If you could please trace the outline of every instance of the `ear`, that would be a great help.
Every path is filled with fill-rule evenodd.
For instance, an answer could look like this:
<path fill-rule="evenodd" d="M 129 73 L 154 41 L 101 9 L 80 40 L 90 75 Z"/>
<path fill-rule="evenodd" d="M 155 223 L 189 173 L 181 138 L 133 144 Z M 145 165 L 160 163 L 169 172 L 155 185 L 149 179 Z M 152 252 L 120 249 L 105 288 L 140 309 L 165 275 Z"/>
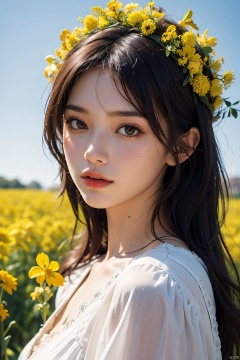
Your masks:
<path fill-rule="evenodd" d="M 197 127 L 192 127 L 188 132 L 182 135 L 181 134 L 180 140 L 183 144 L 183 147 L 181 148 L 178 147 L 177 153 L 179 161 L 179 163 L 181 163 L 188 159 L 192 154 L 197 146 L 200 140 L 200 133 Z M 167 157 L 166 161 L 169 166 L 175 166 L 176 164 L 174 157 L 170 154 Z"/>

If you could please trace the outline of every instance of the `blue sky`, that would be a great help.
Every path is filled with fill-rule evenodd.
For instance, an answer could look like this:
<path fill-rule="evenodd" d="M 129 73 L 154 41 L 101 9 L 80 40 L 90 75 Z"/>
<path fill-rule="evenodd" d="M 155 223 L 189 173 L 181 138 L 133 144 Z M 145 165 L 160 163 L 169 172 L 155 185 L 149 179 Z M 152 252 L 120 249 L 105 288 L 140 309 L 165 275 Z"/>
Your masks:
<path fill-rule="evenodd" d="M 62 29 L 67 28 L 71 30 L 78 25 L 77 18 L 88 14 L 91 6 L 98 5 L 105 7 L 106 2 L 102 0 L 90 0 L 86 1 L 76 0 L 38 0 L 0 0 L 0 7 L 1 54 L 0 61 L 0 175 L 10 179 L 17 178 L 24 182 L 35 180 L 40 181 L 44 186 L 49 187 L 59 182 L 55 179 L 59 170 L 48 154 L 44 155 L 42 144 L 42 133 L 45 102 L 49 93 L 50 87 L 43 75 L 45 65 L 45 55 L 54 54 L 54 49 L 60 45 L 59 36 Z M 218 58 L 221 54 L 226 59 L 223 70 L 232 69 L 235 73 L 235 82 L 225 95 L 230 96 L 232 100 L 240 100 L 240 54 L 239 41 L 240 25 L 239 20 L 240 2 L 233 0 L 188 0 L 164 0 L 155 2 L 156 5 L 162 6 L 168 14 L 174 15 L 176 20 L 181 19 L 190 7 L 193 11 L 193 19 L 198 24 L 201 33 L 207 28 L 209 36 L 215 36 L 219 39 L 216 51 Z M 240 115 L 238 119 L 229 118 L 220 123 L 215 130 L 220 145 L 227 170 L 230 176 L 240 176 Z M 140 0 L 138 4 L 143 5 L 147 2 Z"/>

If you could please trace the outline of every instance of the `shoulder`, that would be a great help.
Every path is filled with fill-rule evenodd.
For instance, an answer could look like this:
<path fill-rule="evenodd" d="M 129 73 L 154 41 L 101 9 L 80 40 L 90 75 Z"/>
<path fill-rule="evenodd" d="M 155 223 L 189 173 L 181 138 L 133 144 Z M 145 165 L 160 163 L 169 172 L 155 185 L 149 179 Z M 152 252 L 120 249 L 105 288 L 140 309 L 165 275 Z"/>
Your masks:
<path fill-rule="evenodd" d="M 207 359 L 220 358 L 220 341 L 218 336 L 213 293 L 206 269 L 200 258 L 190 251 L 164 244 L 153 249 L 132 260 L 117 277 L 113 288 L 108 300 L 110 304 L 109 310 L 106 315 L 107 329 L 115 333 L 120 329 L 127 334 L 128 341 L 132 336 L 132 343 L 138 343 L 143 351 L 154 349 L 155 358 L 167 359 L 169 358 L 188 359 L 195 353 L 199 355 L 199 359 Z M 136 356 L 128 358 L 139 358 Z"/>
<path fill-rule="evenodd" d="M 205 265 L 199 257 L 194 253 L 183 248 L 179 248 L 168 244 L 163 244 L 146 252 L 132 261 L 119 276 L 116 286 L 115 291 L 119 291 L 126 296 L 138 297 L 148 299 L 152 303 L 154 298 L 163 299 L 166 303 L 170 304 L 169 299 L 171 298 L 191 304 L 198 312 L 205 307 L 206 295 L 211 303 L 215 312 L 215 306 L 212 288 Z"/>

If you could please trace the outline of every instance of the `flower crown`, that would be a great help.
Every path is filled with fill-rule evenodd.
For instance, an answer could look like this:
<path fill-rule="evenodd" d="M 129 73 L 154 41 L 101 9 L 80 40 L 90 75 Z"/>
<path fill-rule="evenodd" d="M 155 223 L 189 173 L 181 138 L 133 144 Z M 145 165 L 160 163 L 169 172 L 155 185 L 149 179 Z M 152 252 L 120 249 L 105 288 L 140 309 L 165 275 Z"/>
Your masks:
<path fill-rule="evenodd" d="M 182 86 L 190 83 L 195 94 L 209 107 L 213 115 L 213 122 L 221 117 L 230 116 L 237 118 L 239 110 L 233 107 L 239 103 L 239 101 L 232 104 L 228 99 L 222 97 L 223 90 L 225 90 L 231 85 L 234 80 L 234 75 L 233 71 L 229 70 L 222 74 L 220 74 L 221 67 L 224 61 L 222 57 L 215 60 L 213 47 L 217 44 L 217 39 L 214 37 L 207 38 L 208 29 L 201 35 L 191 29 L 198 30 L 197 26 L 192 19 L 192 11 L 189 9 L 187 13 L 179 23 L 183 28 L 192 28 L 189 30 L 185 30 L 182 34 L 178 34 L 176 26 L 173 24 L 168 26 L 162 36 L 154 32 L 157 30 L 157 25 L 166 14 L 158 11 L 154 6 L 154 1 L 150 2 L 142 9 L 137 3 L 131 3 L 124 6 L 116 0 L 110 0 L 107 4 L 106 10 L 96 6 L 91 8 L 92 13 L 83 18 L 78 19 L 81 23 L 83 27 L 77 27 L 71 32 L 66 29 L 61 32 L 60 37 L 62 44 L 60 49 L 56 49 L 55 56 L 50 55 L 46 57 L 48 65 L 45 69 L 44 74 L 50 83 L 54 80 L 66 55 L 81 41 L 91 34 L 113 26 L 121 26 L 133 28 L 138 28 L 141 34 L 152 38 L 160 44 L 165 50 L 166 56 L 171 55 L 186 76 Z M 204 72 L 205 66 L 211 70 L 213 77 L 210 79 Z M 203 56 L 196 50 L 199 49 Z"/>

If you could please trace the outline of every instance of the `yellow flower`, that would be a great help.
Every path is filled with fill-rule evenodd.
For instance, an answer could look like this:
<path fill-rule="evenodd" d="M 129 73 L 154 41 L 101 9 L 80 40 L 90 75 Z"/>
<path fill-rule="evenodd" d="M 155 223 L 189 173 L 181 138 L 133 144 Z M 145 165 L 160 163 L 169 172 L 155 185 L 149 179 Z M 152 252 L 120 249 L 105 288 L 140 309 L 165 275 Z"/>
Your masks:
<path fill-rule="evenodd" d="M 15 290 L 16 292 L 17 286 L 17 279 L 12 276 L 8 271 L 2 270 L 0 270 L 0 287 L 2 287 L 5 291 L 11 295 L 12 295 L 12 290 Z"/>
<path fill-rule="evenodd" d="M 37 310 L 40 311 L 43 309 L 43 304 L 37 304 Z"/>
<path fill-rule="evenodd" d="M 210 93 L 212 97 L 214 97 L 218 96 L 222 94 L 222 88 L 223 88 L 221 83 L 219 79 L 213 79 L 211 82 Z"/>
<path fill-rule="evenodd" d="M 193 89 L 194 92 L 200 96 L 205 96 L 208 92 L 210 88 L 210 82 L 207 76 L 200 74 L 198 75 L 197 75 L 193 78 L 190 79 L 190 84 L 192 85 Z"/>
<path fill-rule="evenodd" d="M 127 20 L 128 24 L 134 27 L 135 26 L 138 24 L 141 24 L 146 18 L 145 14 L 144 14 L 140 11 L 136 11 L 134 12 L 129 14 L 127 18 Z"/>
<path fill-rule="evenodd" d="M 46 77 L 51 77 L 54 73 L 58 72 L 56 71 L 58 70 L 56 65 L 54 64 L 47 66 L 44 71 L 45 78 Z"/>
<path fill-rule="evenodd" d="M 192 21 L 192 14 L 193 14 L 191 10 L 189 9 L 187 13 L 181 21 L 179 21 L 179 24 L 183 27 L 189 26 L 195 29 L 196 30 L 198 30 L 198 28 L 196 24 Z"/>
<path fill-rule="evenodd" d="M 91 11 L 94 13 L 95 13 L 99 15 L 104 15 L 104 10 L 99 6 L 93 6 L 95 7 L 91 7 Z"/>
<path fill-rule="evenodd" d="M 12 243 L 11 239 L 10 239 L 8 231 L 2 228 L 0 228 L 0 259 L 7 260 L 8 256 L 9 255 L 11 251 L 11 247 Z"/>
<path fill-rule="evenodd" d="M 10 316 L 8 310 L 4 308 L 4 305 L 2 304 L 0 304 L 0 315 L 2 322 L 7 318 L 5 317 L 9 317 Z"/>
<path fill-rule="evenodd" d="M 224 84 L 225 88 L 229 87 L 232 83 L 234 81 L 235 75 L 234 77 L 234 72 L 231 70 L 229 70 L 225 72 L 222 77 L 223 79 Z"/>
<path fill-rule="evenodd" d="M 195 51 L 196 52 L 195 48 L 188 45 L 185 45 L 182 50 L 179 51 L 179 54 L 182 56 L 187 56 L 189 58 L 195 55 Z"/>
<path fill-rule="evenodd" d="M 40 295 L 44 292 L 44 288 L 42 287 L 35 287 L 34 292 L 30 293 L 30 297 L 31 297 L 34 302 L 39 296 Z"/>
<path fill-rule="evenodd" d="M 106 18 L 115 19 L 119 18 L 118 17 L 118 13 L 117 15 L 114 11 L 110 10 L 106 10 L 104 15 L 105 15 Z"/>
<path fill-rule="evenodd" d="M 64 31 L 63 29 L 60 35 L 60 40 L 63 41 L 64 41 L 67 35 L 71 33 L 68 29 L 64 29 Z"/>
<path fill-rule="evenodd" d="M 8 259 L 8 257 L 11 252 L 11 251 L 10 247 L 6 246 L 6 244 L 2 243 L 1 241 L 0 244 L 0 259 L 4 261 L 7 261 Z"/>
<path fill-rule="evenodd" d="M 218 45 L 217 44 L 217 39 L 215 37 L 211 37 L 207 39 L 207 37 L 208 29 L 202 34 L 201 38 L 199 35 L 197 38 L 197 40 L 201 47 L 202 46 L 210 46 L 210 47 Z"/>
<path fill-rule="evenodd" d="M 153 20 L 149 19 L 148 20 L 144 20 L 141 27 L 141 30 L 144 35 L 149 35 L 153 34 L 156 28 L 156 25 Z"/>
<path fill-rule="evenodd" d="M 188 61 L 187 57 L 181 57 L 183 58 L 178 58 L 178 65 L 181 66 L 185 66 L 186 65 Z"/>
<path fill-rule="evenodd" d="M 168 29 L 162 34 L 161 40 L 164 42 L 167 42 L 168 41 L 176 38 L 177 36 L 176 26 L 174 25 L 170 25 L 166 28 Z"/>
<path fill-rule="evenodd" d="M 84 30 L 82 28 L 76 27 L 75 28 L 73 34 L 74 36 L 79 37 L 83 36 L 84 34 Z"/>
<path fill-rule="evenodd" d="M 54 286 L 62 286 L 64 282 L 64 279 L 61 274 L 57 273 L 59 269 L 59 263 L 55 261 L 51 261 L 49 264 L 49 258 L 46 254 L 42 253 L 37 254 L 36 261 L 39 266 L 35 266 L 31 268 L 28 274 L 29 278 L 36 278 L 37 283 L 41 285 L 46 281 L 48 285 L 49 286 L 53 285 Z"/>
<path fill-rule="evenodd" d="M 65 49 L 58 50 L 60 49 L 56 48 L 55 53 L 57 57 L 58 57 L 62 60 L 64 60 L 64 59 L 68 53 L 69 51 Z"/>
<path fill-rule="evenodd" d="M 98 25 L 98 21 L 94 16 L 90 14 L 91 15 L 88 15 L 84 18 L 83 23 L 85 32 L 89 32 L 94 30 L 96 29 Z"/>
<path fill-rule="evenodd" d="M 152 1 L 148 3 L 147 2 L 146 7 L 148 7 L 149 5 L 150 8 L 154 6 L 155 1 Z"/>
<path fill-rule="evenodd" d="M 51 55 L 49 55 L 45 57 L 46 62 L 50 65 L 53 63 L 53 59 L 54 61 L 55 59 L 56 58 Z"/>
<path fill-rule="evenodd" d="M 102 29 L 109 25 L 109 21 L 103 16 L 100 16 L 98 19 L 98 25 L 99 29 Z"/>
<path fill-rule="evenodd" d="M 132 3 L 128 4 L 126 4 L 124 8 L 124 10 L 131 12 L 133 10 L 139 7 L 139 4 L 135 3 L 130 2 Z"/>
<path fill-rule="evenodd" d="M 215 72 L 216 72 L 220 71 L 222 64 L 222 63 L 221 59 L 217 59 L 217 60 L 211 62 L 211 69 Z"/>
<path fill-rule="evenodd" d="M 119 1 L 114 0 L 110 0 L 107 4 L 108 9 L 111 11 L 118 12 L 118 11 L 123 5 L 124 4 L 117 2 Z"/>
<path fill-rule="evenodd" d="M 164 17 L 165 13 L 156 11 L 154 10 L 152 10 L 152 18 L 154 18 L 154 20 L 159 20 Z"/>
<path fill-rule="evenodd" d="M 187 66 L 187 69 L 188 67 L 190 77 L 192 77 L 196 74 L 200 73 L 202 70 L 202 63 L 201 56 L 199 54 L 195 54 L 189 58 L 189 62 Z"/>
<path fill-rule="evenodd" d="M 71 33 L 67 35 L 65 39 L 65 45 L 67 49 L 68 50 L 70 51 L 79 41 L 78 37 Z"/>
<path fill-rule="evenodd" d="M 183 33 L 181 37 L 182 44 L 187 45 L 191 47 L 195 47 L 196 43 L 196 35 L 191 31 L 186 31 L 188 32 Z"/>
<path fill-rule="evenodd" d="M 217 96 L 214 101 L 213 105 L 214 109 L 215 110 L 221 106 L 222 102 L 222 98 L 218 96 Z"/>

